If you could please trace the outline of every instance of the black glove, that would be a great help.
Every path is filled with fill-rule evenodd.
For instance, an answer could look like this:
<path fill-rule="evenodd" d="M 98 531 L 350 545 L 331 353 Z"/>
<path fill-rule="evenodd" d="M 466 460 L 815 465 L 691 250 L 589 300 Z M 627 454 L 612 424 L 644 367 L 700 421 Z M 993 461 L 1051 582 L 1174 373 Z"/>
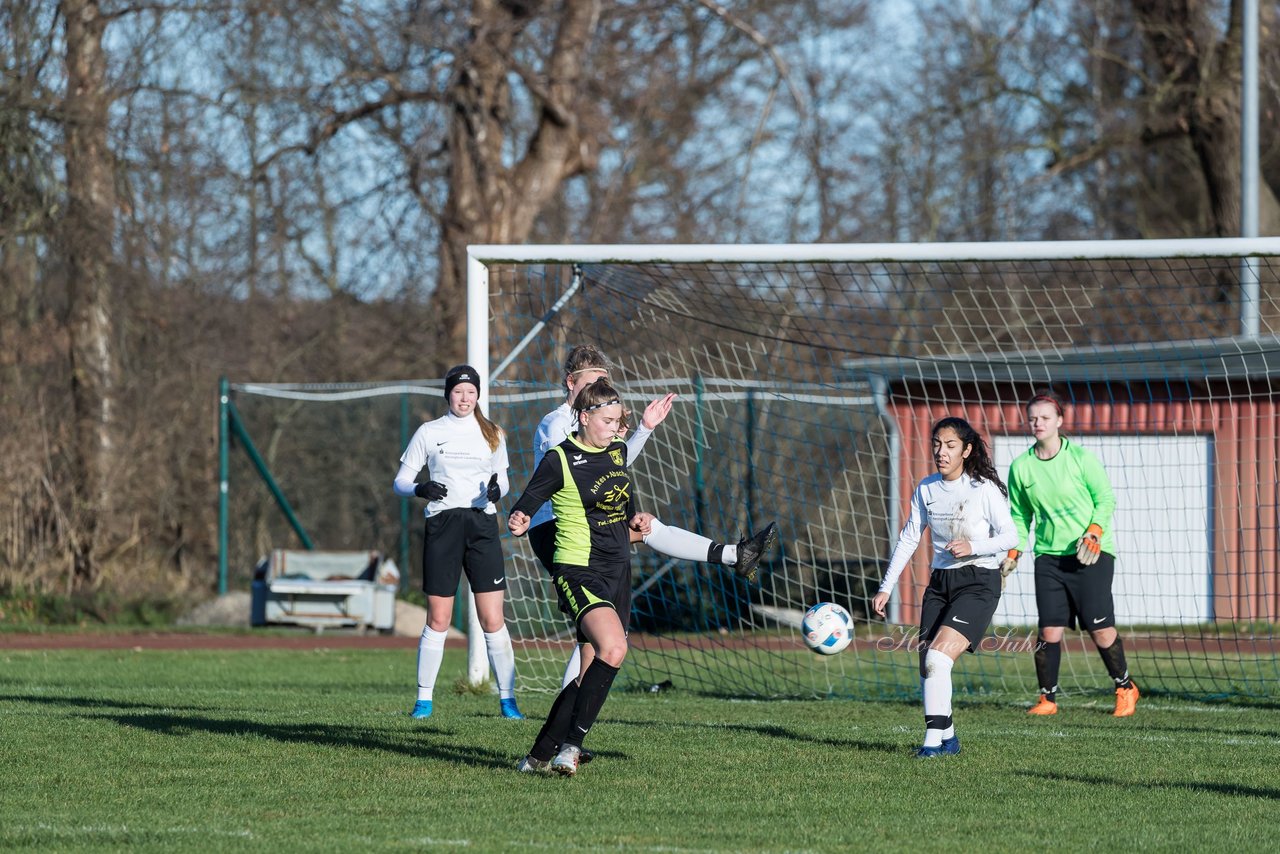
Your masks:
<path fill-rule="evenodd" d="M 421 483 L 416 485 L 414 491 L 416 496 L 432 501 L 438 501 L 447 496 L 447 486 L 433 480 L 426 483 Z"/>
<path fill-rule="evenodd" d="M 491 477 L 487 486 L 486 497 L 489 502 L 496 504 L 500 499 L 502 494 L 501 489 L 498 484 L 498 476 L 495 472 Z"/>

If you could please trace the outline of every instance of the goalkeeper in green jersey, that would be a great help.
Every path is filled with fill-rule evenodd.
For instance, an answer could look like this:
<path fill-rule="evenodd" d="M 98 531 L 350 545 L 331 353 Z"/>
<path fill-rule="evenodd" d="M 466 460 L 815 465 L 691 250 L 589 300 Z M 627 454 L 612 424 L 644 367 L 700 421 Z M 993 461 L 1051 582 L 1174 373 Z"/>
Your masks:
<path fill-rule="evenodd" d="M 1025 406 L 1035 444 L 1011 463 L 1008 480 L 1011 514 L 1018 533 L 1018 547 L 1023 546 L 1034 523 L 1035 585 L 1039 635 L 1034 658 L 1041 696 L 1028 713 L 1035 715 L 1056 715 L 1062 638 L 1066 627 L 1088 630 L 1116 687 L 1115 717 L 1133 715 L 1140 692 L 1129 675 L 1123 646 L 1116 629 L 1112 587 L 1115 565 L 1115 547 L 1110 524 L 1115 501 L 1106 473 L 1097 457 L 1060 434 L 1064 408 L 1052 393 L 1038 393 Z M 1001 567 L 1005 576 L 1016 568 L 1020 551 L 1011 549 Z"/>

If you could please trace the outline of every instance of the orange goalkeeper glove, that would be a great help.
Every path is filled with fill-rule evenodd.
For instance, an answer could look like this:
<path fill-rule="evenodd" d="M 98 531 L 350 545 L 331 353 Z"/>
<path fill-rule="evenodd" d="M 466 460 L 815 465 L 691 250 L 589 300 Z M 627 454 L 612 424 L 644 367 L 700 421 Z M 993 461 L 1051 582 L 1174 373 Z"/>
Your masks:
<path fill-rule="evenodd" d="M 1010 549 L 1007 554 L 1006 558 L 1001 563 L 1000 568 L 1002 576 L 1007 576 L 1015 570 L 1018 564 L 1021 553 L 1018 549 Z"/>
<path fill-rule="evenodd" d="M 1007 576 L 1013 572 L 1017 567 L 1021 552 L 1016 549 L 1010 549 L 1000 565 L 1001 579 L 1001 585 L 1003 590 Z"/>
<path fill-rule="evenodd" d="M 1089 525 L 1084 534 L 1080 539 L 1077 546 L 1076 556 L 1079 563 L 1083 566 L 1089 566 L 1095 564 L 1098 560 L 1101 552 L 1100 539 L 1103 532 L 1100 526 L 1095 523 Z"/>

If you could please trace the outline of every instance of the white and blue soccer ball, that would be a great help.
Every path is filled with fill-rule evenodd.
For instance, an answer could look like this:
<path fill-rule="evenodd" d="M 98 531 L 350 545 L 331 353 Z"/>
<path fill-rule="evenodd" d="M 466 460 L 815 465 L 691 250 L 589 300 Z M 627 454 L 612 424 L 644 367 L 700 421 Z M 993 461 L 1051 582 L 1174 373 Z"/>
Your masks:
<path fill-rule="evenodd" d="M 851 615 L 842 606 L 829 602 L 814 604 L 805 614 L 801 623 L 802 636 L 806 645 L 815 652 L 826 655 L 836 654 L 847 648 L 852 641 L 853 623 Z"/>

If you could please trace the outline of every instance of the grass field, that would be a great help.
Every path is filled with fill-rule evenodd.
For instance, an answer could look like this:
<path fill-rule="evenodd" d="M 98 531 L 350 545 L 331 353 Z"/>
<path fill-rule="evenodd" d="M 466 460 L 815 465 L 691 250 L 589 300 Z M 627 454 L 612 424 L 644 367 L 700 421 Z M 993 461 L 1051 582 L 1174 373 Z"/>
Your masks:
<path fill-rule="evenodd" d="M 426 723 L 409 720 L 414 666 L 413 651 L 0 651 L 0 847 L 57 850 L 201 851 L 520 850 L 748 851 L 931 850 L 1274 850 L 1280 821 L 1280 708 L 1273 704 L 1228 705 L 1146 697 L 1134 719 L 1115 720 L 1105 696 L 1064 698 L 1062 715 L 1049 719 L 1029 719 L 1023 702 L 957 699 L 956 719 L 965 750 L 960 756 L 921 762 L 908 757 L 921 736 L 922 714 L 917 702 L 725 701 L 671 691 L 614 693 L 589 743 L 600 757 L 573 779 L 519 775 L 512 768 L 534 737 L 551 695 L 522 695 L 528 722 L 499 719 L 496 698 L 437 690 L 436 715 Z M 464 670 L 463 653 L 450 650 L 441 683 Z"/>

